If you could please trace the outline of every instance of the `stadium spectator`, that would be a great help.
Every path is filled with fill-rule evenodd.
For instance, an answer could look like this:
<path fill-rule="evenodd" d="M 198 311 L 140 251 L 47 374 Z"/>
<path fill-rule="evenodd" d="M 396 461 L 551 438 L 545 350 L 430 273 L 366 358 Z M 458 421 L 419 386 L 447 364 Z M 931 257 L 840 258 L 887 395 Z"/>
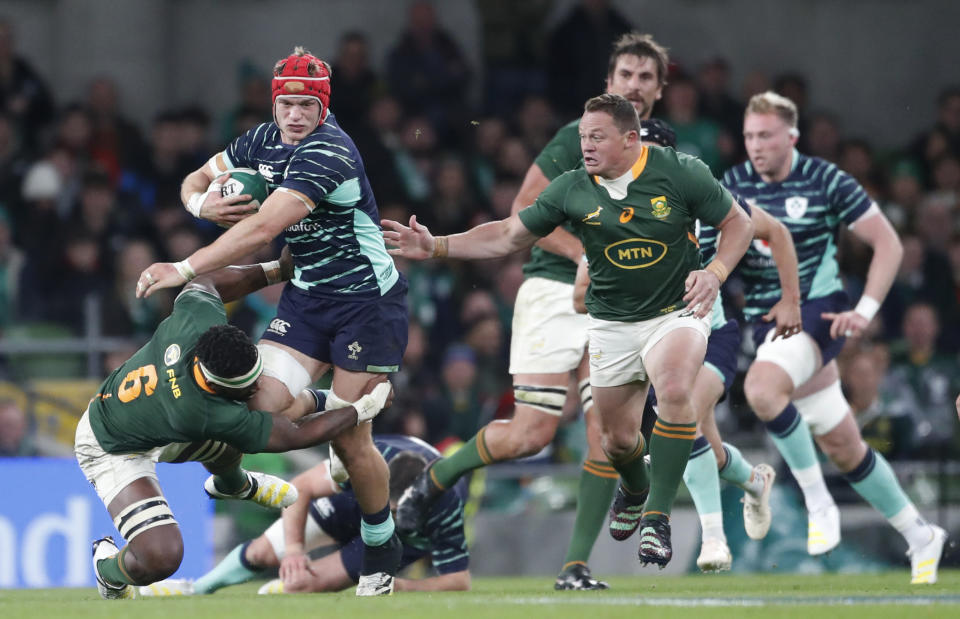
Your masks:
<path fill-rule="evenodd" d="M 142 168 L 148 152 L 146 144 L 138 127 L 121 112 L 120 105 L 120 97 L 117 84 L 110 76 L 100 76 L 92 80 L 88 86 L 85 101 L 92 123 L 92 133 L 89 146 L 89 154 L 92 160 L 107 173 L 112 183 L 118 186 L 123 172 L 129 168 L 137 169 Z"/>
<path fill-rule="evenodd" d="M 435 445 L 453 437 L 466 442 L 492 414 L 492 402 L 484 397 L 477 382 L 477 362 L 476 353 L 468 346 L 458 343 L 452 345 L 445 351 L 440 372 L 441 378 L 440 384 L 428 394 L 422 405 L 427 428 L 427 441 Z"/>
<path fill-rule="evenodd" d="M 430 213 L 423 213 L 424 219 L 431 221 L 438 230 L 452 232 L 463 229 L 479 207 L 468 182 L 466 169 L 462 161 L 454 157 L 444 157 L 433 171 L 430 206 Z"/>
<path fill-rule="evenodd" d="M 718 56 L 702 64 L 697 74 L 699 115 L 718 124 L 731 139 L 733 143 L 731 147 L 735 153 L 734 159 L 738 157 L 742 149 L 740 141 L 732 138 L 740 135 L 742 130 L 742 113 L 743 104 L 730 94 L 730 65 L 726 59 Z"/>
<path fill-rule="evenodd" d="M 664 102 L 665 119 L 669 122 L 676 134 L 677 150 L 697 157 L 710 167 L 715 176 L 719 175 L 731 161 L 736 151 L 736 146 L 732 137 L 717 123 L 698 114 L 698 94 L 695 83 L 689 77 L 679 74 L 671 76 L 669 87 L 665 89 Z"/>
<path fill-rule="evenodd" d="M 54 100 L 45 82 L 31 65 L 21 56 L 16 54 L 14 25 L 7 18 L 1 18 L 0 23 L 0 111 L 13 120 L 19 138 L 27 149 L 34 149 L 40 142 L 44 128 L 48 126 L 54 115 Z"/>
<path fill-rule="evenodd" d="M 3 397 L 0 401 L 0 458 L 32 456 L 36 454 L 31 438 L 30 421 L 25 411 L 14 401 Z"/>
<path fill-rule="evenodd" d="M 883 386 L 889 361 L 888 355 L 879 347 L 857 348 L 851 355 L 847 355 L 840 364 L 842 387 L 864 439 L 870 447 L 881 453 L 889 460 L 901 459 L 910 455 L 914 447 L 916 429 L 914 413 L 915 401 L 894 396 Z"/>
<path fill-rule="evenodd" d="M 482 117 L 473 125 L 474 129 L 471 144 L 471 150 L 467 163 L 472 187 L 484 200 L 490 200 L 494 185 L 497 180 L 496 166 L 495 162 L 498 149 L 508 133 L 506 121 L 496 117 Z"/>
<path fill-rule="evenodd" d="M 10 218 L 6 209 L 0 206 L 0 338 L 4 331 L 19 316 L 21 278 L 25 264 L 25 254 L 13 244 L 13 237 Z"/>
<path fill-rule="evenodd" d="M 370 53 L 368 37 L 361 31 L 347 31 L 340 37 L 337 53 L 332 62 L 331 77 L 331 109 L 335 110 L 338 119 L 345 131 L 352 135 L 360 132 L 367 119 L 372 102 L 385 91 L 386 86 L 370 65 Z"/>
<path fill-rule="evenodd" d="M 507 118 L 527 95 L 534 94 L 544 94 L 546 90 L 546 75 L 543 69 L 543 64 L 546 53 L 546 38 L 545 25 L 553 4 L 552 0 L 478 0 L 473 2 L 481 20 L 481 49 L 483 64 L 483 94 L 482 109 L 483 113 Z"/>
<path fill-rule="evenodd" d="M 583 102 L 596 94 L 602 86 L 597 76 L 607 75 L 608 57 L 615 41 L 632 28 L 630 21 L 606 0 L 581 0 L 548 34 L 548 50 L 546 62 L 549 99 L 561 118 L 573 117 L 582 113 Z"/>
<path fill-rule="evenodd" d="M 243 59 L 238 63 L 236 77 L 236 81 L 239 99 L 236 105 L 225 114 L 220 124 L 219 139 L 220 144 L 229 143 L 235 136 L 243 133 L 255 126 L 271 120 L 272 116 L 271 106 L 267 103 L 270 98 L 270 75 L 259 68 L 250 59 Z"/>
<path fill-rule="evenodd" d="M 928 303 L 915 303 L 908 308 L 903 320 L 903 339 L 892 344 L 890 369 L 884 382 L 884 390 L 894 397 L 914 403 L 912 413 L 916 427 L 916 440 L 918 447 L 925 448 L 946 446 L 952 441 L 955 434 L 952 418 L 951 402 L 954 394 L 960 389 L 960 366 L 955 355 L 946 354 L 939 349 L 940 321 L 936 309 Z"/>
<path fill-rule="evenodd" d="M 465 129 L 466 111 L 463 105 L 471 75 L 471 69 L 456 40 L 437 24 L 436 10 L 432 2 L 425 0 L 414 0 L 408 6 L 407 21 L 398 41 L 390 50 L 387 57 L 387 80 L 392 94 L 398 98 L 407 113 L 426 116 L 437 131 L 439 140 L 445 144 L 451 144 L 457 131 Z"/>
<path fill-rule="evenodd" d="M 807 138 L 808 154 L 835 163 L 839 163 L 841 142 L 841 133 L 839 120 L 832 113 L 825 111 L 819 111 L 812 114 L 810 118 Z"/>
<path fill-rule="evenodd" d="M 960 86 L 950 86 L 940 92 L 936 100 L 937 110 L 936 119 L 932 127 L 914 139 L 913 144 L 910 151 L 918 162 L 924 167 L 925 178 L 929 179 L 933 161 L 942 155 L 950 153 L 960 156 Z"/>

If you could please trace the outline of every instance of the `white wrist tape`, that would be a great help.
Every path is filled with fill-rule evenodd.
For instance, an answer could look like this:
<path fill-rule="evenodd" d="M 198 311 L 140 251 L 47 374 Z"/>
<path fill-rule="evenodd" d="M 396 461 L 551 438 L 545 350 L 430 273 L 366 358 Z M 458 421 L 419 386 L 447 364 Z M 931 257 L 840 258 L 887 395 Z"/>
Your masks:
<path fill-rule="evenodd" d="M 372 392 L 363 396 L 351 405 L 357 410 L 358 416 L 358 424 L 373 419 L 381 410 L 385 405 L 392 388 L 388 380 L 377 385 Z"/>
<path fill-rule="evenodd" d="M 183 261 L 174 263 L 174 267 L 181 276 L 188 282 L 196 277 L 196 273 L 190 264 L 188 259 L 184 259 Z"/>
<path fill-rule="evenodd" d="M 194 192 L 189 198 L 185 206 L 186 208 L 194 217 L 199 218 L 201 209 L 207 193 L 201 192 Z"/>
<path fill-rule="evenodd" d="M 282 281 L 281 274 L 281 270 L 279 260 L 275 260 L 273 261 L 259 264 L 262 267 L 266 277 L 268 285 L 276 284 Z"/>
<path fill-rule="evenodd" d="M 863 294 L 854 310 L 855 312 L 863 317 L 868 321 L 871 321 L 876 314 L 880 307 L 880 302 L 869 296 Z"/>

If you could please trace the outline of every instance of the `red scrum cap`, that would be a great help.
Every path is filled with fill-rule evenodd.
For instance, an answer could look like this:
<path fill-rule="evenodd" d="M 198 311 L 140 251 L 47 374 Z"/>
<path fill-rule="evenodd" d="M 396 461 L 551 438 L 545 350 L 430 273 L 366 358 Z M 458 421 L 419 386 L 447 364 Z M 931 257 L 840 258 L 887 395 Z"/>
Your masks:
<path fill-rule="evenodd" d="M 272 102 L 275 104 L 278 97 L 286 96 L 297 97 L 311 97 L 317 99 L 321 106 L 320 124 L 324 121 L 328 113 L 328 109 L 330 93 L 330 70 L 329 65 L 311 54 L 302 47 L 297 46 L 292 54 L 286 58 L 279 60 L 274 67 L 272 83 Z"/>

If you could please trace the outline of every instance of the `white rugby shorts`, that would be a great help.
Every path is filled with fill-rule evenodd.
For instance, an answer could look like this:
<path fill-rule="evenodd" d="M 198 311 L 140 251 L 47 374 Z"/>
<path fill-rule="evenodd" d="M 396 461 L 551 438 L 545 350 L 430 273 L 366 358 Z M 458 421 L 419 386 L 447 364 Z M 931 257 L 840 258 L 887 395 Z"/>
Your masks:
<path fill-rule="evenodd" d="M 574 312 L 573 304 L 573 285 L 544 278 L 528 278 L 520 287 L 515 302 L 510 350 L 510 374 L 551 374 L 566 373 L 579 367 L 587 343 L 588 316 Z"/>

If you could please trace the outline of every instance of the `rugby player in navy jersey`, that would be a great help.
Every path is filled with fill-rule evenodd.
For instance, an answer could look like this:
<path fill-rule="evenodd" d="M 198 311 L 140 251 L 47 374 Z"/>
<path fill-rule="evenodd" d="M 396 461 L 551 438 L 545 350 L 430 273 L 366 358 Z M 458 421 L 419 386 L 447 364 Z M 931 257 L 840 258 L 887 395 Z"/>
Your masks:
<path fill-rule="evenodd" d="M 744 382 L 747 399 L 770 433 L 803 492 L 809 516 L 808 552 L 814 556 L 830 551 L 840 543 L 839 512 L 827 488 L 815 452 L 812 437 L 859 494 L 877 509 L 906 540 L 912 568 L 912 583 L 934 583 L 947 532 L 925 520 L 903 491 L 888 462 L 864 442 L 842 392 L 835 358 L 847 338 L 863 332 L 887 294 L 899 268 L 903 248 L 894 230 L 876 204 L 853 178 L 827 161 L 801 154 L 794 148 L 798 138 L 796 105 L 790 100 L 769 91 L 752 97 L 745 112 L 744 139 L 749 161 L 726 171 L 723 184 L 789 227 L 798 254 L 803 332 L 794 337 L 774 339 L 771 325 L 758 320 L 780 299 L 782 292 L 768 248 L 755 242 L 739 265 L 745 287 L 745 318 L 753 324 L 757 354 Z M 851 309 L 839 275 L 836 238 L 841 222 L 874 250 L 864 290 L 856 306 Z"/>
<path fill-rule="evenodd" d="M 363 544 L 360 538 L 356 499 L 341 463 L 334 456 L 300 474 L 290 482 L 298 489 L 298 499 L 262 535 L 237 546 L 211 570 L 197 580 L 171 579 L 140 588 L 141 595 L 156 596 L 211 594 L 225 587 L 246 582 L 263 574 L 266 568 L 279 568 L 279 578 L 266 583 L 258 590 L 262 594 L 340 591 L 357 583 Z M 420 530 L 401 536 L 404 547 L 402 567 L 428 556 L 436 574 L 418 580 L 396 579 L 396 589 L 406 591 L 449 591 L 470 589 L 469 556 L 465 537 L 463 511 L 467 492 L 465 480 L 461 480 L 442 495 L 431 507 L 428 519 Z M 391 502 L 394 506 L 402 492 L 427 464 L 441 455 L 435 448 L 416 438 L 400 435 L 374 435 L 374 443 L 389 465 Z M 336 551 L 312 561 L 307 555 L 312 549 L 334 546 Z M 323 399 L 324 391 L 314 391 Z"/>
<path fill-rule="evenodd" d="M 385 250 L 377 206 L 360 155 L 350 137 L 341 130 L 328 106 L 330 93 L 330 66 L 298 46 L 293 54 L 275 63 L 272 87 L 274 122 L 262 124 L 246 132 L 184 180 L 181 196 L 191 214 L 231 227 L 214 242 L 178 263 L 156 263 L 144 270 L 138 283 L 138 295 L 146 296 L 237 261 L 267 245 L 282 234 L 294 257 L 294 278 L 286 285 L 275 317 L 259 342 L 265 377 L 252 405 L 262 410 L 287 412 L 296 394 L 333 367 L 331 403 L 353 401 L 398 370 L 407 340 L 406 282 Z M 367 546 L 357 595 L 390 594 L 401 551 L 388 503 L 388 468 L 371 440 L 369 423 L 341 435 L 332 443 L 350 475 L 362 514 L 361 535 Z M 234 168 L 251 168 L 264 176 L 272 192 L 256 213 L 241 204 L 251 197 L 245 194 L 228 201 L 207 189 L 215 178 Z"/>

